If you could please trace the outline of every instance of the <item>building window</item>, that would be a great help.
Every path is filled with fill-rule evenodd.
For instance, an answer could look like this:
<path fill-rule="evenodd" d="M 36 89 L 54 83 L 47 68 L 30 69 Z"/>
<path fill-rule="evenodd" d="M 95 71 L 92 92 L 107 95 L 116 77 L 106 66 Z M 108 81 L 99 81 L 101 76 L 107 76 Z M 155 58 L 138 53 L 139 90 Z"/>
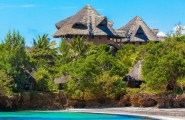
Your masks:
<path fill-rule="evenodd" d="M 133 45 L 135 45 L 135 42 L 132 42 Z"/>
<path fill-rule="evenodd" d="M 103 36 L 99 35 L 99 39 L 102 39 L 102 37 Z"/>
<path fill-rule="evenodd" d="M 142 42 L 139 42 L 139 45 L 142 45 Z"/>

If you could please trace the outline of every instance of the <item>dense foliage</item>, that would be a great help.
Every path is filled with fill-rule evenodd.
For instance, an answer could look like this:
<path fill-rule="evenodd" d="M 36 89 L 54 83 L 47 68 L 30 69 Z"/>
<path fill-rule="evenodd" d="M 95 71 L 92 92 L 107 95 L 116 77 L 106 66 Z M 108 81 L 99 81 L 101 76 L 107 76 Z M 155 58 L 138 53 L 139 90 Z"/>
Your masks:
<path fill-rule="evenodd" d="M 92 43 L 86 42 L 83 37 L 77 37 L 67 42 L 64 37 L 58 47 L 56 47 L 56 41 L 50 41 L 47 34 L 40 36 L 39 34 L 33 41 L 33 45 L 27 48 L 24 43 L 25 39 L 16 31 L 11 32 L 9 31 L 0 46 L 0 94 L 8 94 L 25 91 L 24 85 L 29 84 L 31 85 L 33 81 L 36 83 L 36 87 L 32 86 L 32 90 L 43 91 L 54 91 L 58 90 L 58 84 L 54 82 L 54 78 L 59 78 L 63 76 L 67 82 L 63 84 L 63 91 L 72 98 L 83 100 L 105 98 L 114 98 L 125 92 L 133 93 L 133 91 L 148 91 L 152 92 L 177 91 L 183 94 L 185 86 L 185 36 L 181 33 L 182 29 L 179 25 L 176 32 L 169 34 L 165 41 L 162 41 L 158 43 L 150 42 L 146 45 L 138 47 L 130 44 L 123 45 L 121 49 L 116 52 L 116 54 L 112 54 L 112 47 L 102 44 L 97 46 Z M 134 90 L 126 87 L 127 83 L 123 81 L 123 78 L 139 60 L 144 60 L 142 67 L 142 78 L 144 82 L 140 88 Z M 71 77 L 64 77 L 69 76 Z"/>
<path fill-rule="evenodd" d="M 111 48 L 107 45 L 102 45 L 96 46 L 90 43 L 81 42 L 84 41 L 83 38 L 77 37 L 77 38 L 72 40 L 72 42 L 69 46 L 64 41 L 63 43 L 65 44 L 60 47 L 61 48 L 65 46 L 66 49 L 59 49 L 62 51 L 60 51 L 62 56 L 67 57 L 66 60 L 70 60 L 70 62 L 65 62 L 63 63 L 61 68 L 61 72 L 65 74 L 69 74 L 72 78 L 66 83 L 65 87 L 64 92 L 70 95 L 71 97 L 81 99 L 89 99 L 102 97 L 109 98 L 113 98 L 118 94 L 123 92 L 125 87 L 125 85 L 123 81 L 122 80 L 122 76 L 128 72 L 127 68 L 118 62 L 118 58 L 117 60 L 111 53 Z M 69 53 L 69 50 L 70 51 L 75 54 L 70 54 L 71 56 L 66 55 L 65 53 Z M 81 45 L 74 45 L 73 43 L 79 44 Z"/>
<path fill-rule="evenodd" d="M 8 77 L 13 78 L 12 82 L 10 83 L 13 91 L 18 92 L 16 91 L 21 91 L 22 89 L 23 84 L 26 82 L 27 77 L 24 73 L 26 68 L 27 69 L 31 69 L 29 67 L 29 58 L 27 54 L 26 53 L 24 42 L 24 38 L 17 32 L 13 31 L 13 33 L 12 33 L 9 31 L 6 36 L 4 41 L 5 42 L 0 45 L 1 52 L 0 61 L 0 70 L 4 72 Z M 7 79 L 3 78 L 4 79 L 6 80 Z"/>
<path fill-rule="evenodd" d="M 182 45 L 184 46 L 185 44 L 181 42 L 177 42 L 172 40 L 172 41 L 161 42 L 157 44 L 153 43 L 149 43 L 148 45 L 144 46 L 145 52 L 147 52 L 146 54 L 142 68 L 143 80 L 145 80 L 148 88 L 158 91 L 173 90 L 177 90 L 178 88 L 177 81 L 180 77 L 181 79 L 184 77 L 185 69 L 185 62 L 183 54 L 185 51 L 182 51 L 181 47 L 180 50 L 178 47 Z M 141 51 L 144 52 L 144 50 Z"/>
<path fill-rule="evenodd" d="M 144 61 L 142 68 L 143 80 L 146 82 L 145 87 L 147 87 L 147 90 L 157 92 L 162 92 L 171 90 L 180 92 L 181 93 L 183 92 L 185 85 L 185 57 L 185 37 L 182 33 L 182 27 L 179 23 L 177 27 L 176 25 L 177 30 L 168 35 L 168 36 L 165 41 L 157 43 L 151 42 L 144 46 L 140 49 L 140 53 Z"/>

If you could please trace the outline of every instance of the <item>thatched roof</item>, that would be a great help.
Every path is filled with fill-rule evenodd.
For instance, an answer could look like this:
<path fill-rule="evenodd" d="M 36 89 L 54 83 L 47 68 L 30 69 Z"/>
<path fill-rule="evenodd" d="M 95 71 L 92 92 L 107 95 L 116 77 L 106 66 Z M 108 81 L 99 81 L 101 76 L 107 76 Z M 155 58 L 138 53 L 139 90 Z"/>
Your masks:
<path fill-rule="evenodd" d="M 132 77 L 134 80 L 142 80 L 141 76 L 142 76 L 141 72 L 141 68 L 143 61 L 142 59 L 140 62 L 139 60 L 136 64 L 127 75 L 128 76 Z"/>
<path fill-rule="evenodd" d="M 156 33 L 154 33 L 154 30 L 150 29 L 142 19 L 138 16 L 137 16 L 130 21 L 124 26 L 118 29 L 117 32 L 120 36 L 120 37 L 127 38 L 127 40 L 131 42 L 134 41 L 132 42 L 137 41 L 149 41 L 147 40 L 159 41 L 156 35 Z M 139 32 L 142 33 L 144 34 L 139 34 Z M 155 32 L 157 32 L 156 30 Z"/>
<path fill-rule="evenodd" d="M 63 83 L 61 84 L 68 82 L 68 80 L 72 77 L 69 75 L 62 75 L 61 77 L 57 78 L 54 79 L 54 82 L 57 83 Z"/>
<path fill-rule="evenodd" d="M 113 36 L 117 35 L 116 31 L 112 28 L 113 23 L 108 21 L 107 18 L 108 17 L 102 16 L 93 8 L 89 5 L 87 5 L 78 12 L 74 15 L 63 20 L 55 24 L 58 30 L 54 33 L 53 37 L 59 37 L 67 35 L 104 35 Z"/>

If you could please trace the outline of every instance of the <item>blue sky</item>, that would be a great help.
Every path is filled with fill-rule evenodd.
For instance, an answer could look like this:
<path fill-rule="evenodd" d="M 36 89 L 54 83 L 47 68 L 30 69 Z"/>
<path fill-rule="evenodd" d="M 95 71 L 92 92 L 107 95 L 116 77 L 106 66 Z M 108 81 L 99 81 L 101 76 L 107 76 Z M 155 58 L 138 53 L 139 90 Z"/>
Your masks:
<path fill-rule="evenodd" d="M 116 29 L 122 27 L 137 15 L 141 17 L 150 28 L 158 28 L 162 32 L 166 33 L 173 29 L 175 24 L 176 24 L 180 21 L 182 25 L 185 25 L 185 0 L 0 0 L 0 40 L 3 40 L 9 30 L 18 30 L 25 39 L 26 41 L 26 45 L 31 46 L 33 38 L 36 38 L 36 35 L 42 35 L 45 33 L 49 34 L 49 37 L 53 40 L 61 41 L 60 39 L 52 38 L 52 34 L 57 30 L 54 24 L 61 20 L 73 15 L 86 5 L 89 4 L 94 8 L 102 15 L 107 16 L 109 20 L 114 22 L 114 28 Z"/>

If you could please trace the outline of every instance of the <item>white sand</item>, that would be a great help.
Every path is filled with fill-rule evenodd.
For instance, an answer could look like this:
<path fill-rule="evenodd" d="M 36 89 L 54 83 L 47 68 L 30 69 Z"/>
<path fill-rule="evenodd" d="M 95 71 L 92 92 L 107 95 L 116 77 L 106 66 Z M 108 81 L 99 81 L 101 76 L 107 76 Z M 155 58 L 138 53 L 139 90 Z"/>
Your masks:
<path fill-rule="evenodd" d="M 113 114 L 126 115 L 131 115 L 147 117 L 159 119 L 166 120 L 185 120 L 185 108 L 181 108 L 167 109 L 160 109 L 151 107 L 147 108 L 133 107 L 121 107 L 117 108 L 92 108 L 76 109 L 69 109 L 65 111 L 74 112 L 80 112 L 97 113 Z"/>

